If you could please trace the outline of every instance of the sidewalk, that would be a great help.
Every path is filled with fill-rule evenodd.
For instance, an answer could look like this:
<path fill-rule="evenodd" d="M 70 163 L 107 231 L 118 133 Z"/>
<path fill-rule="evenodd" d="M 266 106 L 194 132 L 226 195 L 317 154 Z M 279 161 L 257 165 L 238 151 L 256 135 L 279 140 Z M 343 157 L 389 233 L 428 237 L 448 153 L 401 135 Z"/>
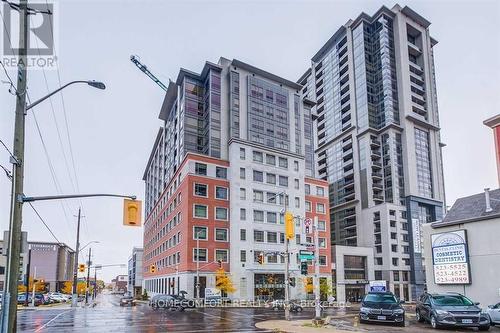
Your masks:
<path fill-rule="evenodd" d="M 336 329 L 331 326 L 319 327 L 313 327 L 310 319 L 308 320 L 297 320 L 293 321 L 279 320 L 271 320 L 259 322 L 255 326 L 260 329 L 271 330 L 276 332 L 299 333 L 350 333 L 353 331 L 342 330 Z"/>

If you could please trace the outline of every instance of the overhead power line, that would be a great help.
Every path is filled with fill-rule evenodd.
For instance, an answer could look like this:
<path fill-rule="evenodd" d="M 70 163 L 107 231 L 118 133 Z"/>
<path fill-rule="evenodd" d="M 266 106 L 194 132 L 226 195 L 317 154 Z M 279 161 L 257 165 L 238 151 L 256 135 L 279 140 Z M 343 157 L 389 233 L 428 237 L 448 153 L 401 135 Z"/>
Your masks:
<path fill-rule="evenodd" d="M 47 229 L 53 237 L 58 243 L 62 243 L 55 235 L 53 232 L 39 213 L 35 208 L 31 202 L 28 202 L 32 209 L 33 209 L 35 213 Z"/>

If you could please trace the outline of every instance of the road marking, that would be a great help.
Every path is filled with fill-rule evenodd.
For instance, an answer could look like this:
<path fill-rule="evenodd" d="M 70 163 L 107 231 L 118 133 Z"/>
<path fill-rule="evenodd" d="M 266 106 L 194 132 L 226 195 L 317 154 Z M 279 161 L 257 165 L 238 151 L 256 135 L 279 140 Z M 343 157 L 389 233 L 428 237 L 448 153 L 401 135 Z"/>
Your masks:
<path fill-rule="evenodd" d="M 45 324 L 41 326 L 37 329 L 36 328 L 35 332 L 38 332 L 45 328 L 51 323 L 59 317 L 64 314 L 69 312 L 73 310 L 74 309 L 70 309 L 68 310 L 63 312 L 57 315 Z"/>
<path fill-rule="evenodd" d="M 235 322 L 239 322 L 238 320 L 234 320 L 227 318 L 223 318 L 220 316 L 204 312 L 198 311 L 199 310 L 195 311 L 201 314 L 217 318 L 221 320 L 225 320 Z"/>

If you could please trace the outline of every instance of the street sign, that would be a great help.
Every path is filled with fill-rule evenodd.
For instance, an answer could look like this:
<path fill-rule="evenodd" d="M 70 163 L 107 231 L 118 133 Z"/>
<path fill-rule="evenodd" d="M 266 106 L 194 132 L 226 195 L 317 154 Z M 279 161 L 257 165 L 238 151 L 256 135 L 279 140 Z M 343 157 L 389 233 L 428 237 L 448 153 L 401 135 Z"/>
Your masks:
<path fill-rule="evenodd" d="M 312 219 L 310 218 L 305 218 L 304 221 L 305 226 L 311 226 L 312 224 Z"/>
<path fill-rule="evenodd" d="M 304 250 L 300 250 L 299 252 L 299 256 L 300 260 L 310 260 L 314 259 L 314 251 Z"/>

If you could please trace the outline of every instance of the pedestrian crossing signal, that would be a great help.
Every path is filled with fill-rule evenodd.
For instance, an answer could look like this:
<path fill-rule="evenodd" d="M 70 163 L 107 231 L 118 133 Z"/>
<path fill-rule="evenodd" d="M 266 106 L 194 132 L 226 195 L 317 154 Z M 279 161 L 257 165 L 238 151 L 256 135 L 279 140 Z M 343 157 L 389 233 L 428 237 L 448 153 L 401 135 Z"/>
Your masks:
<path fill-rule="evenodd" d="M 79 264 L 78 269 L 79 272 L 85 272 L 85 264 Z"/>
<path fill-rule="evenodd" d="M 301 261 L 301 274 L 303 275 L 307 275 L 308 273 L 308 265 L 307 261 L 303 261 L 302 263 Z"/>
<path fill-rule="evenodd" d="M 142 201 L 138 200 L 124 199 L 123 218 L 123 225 L 128 226 L 141 226 L 142 205 Z"/>

